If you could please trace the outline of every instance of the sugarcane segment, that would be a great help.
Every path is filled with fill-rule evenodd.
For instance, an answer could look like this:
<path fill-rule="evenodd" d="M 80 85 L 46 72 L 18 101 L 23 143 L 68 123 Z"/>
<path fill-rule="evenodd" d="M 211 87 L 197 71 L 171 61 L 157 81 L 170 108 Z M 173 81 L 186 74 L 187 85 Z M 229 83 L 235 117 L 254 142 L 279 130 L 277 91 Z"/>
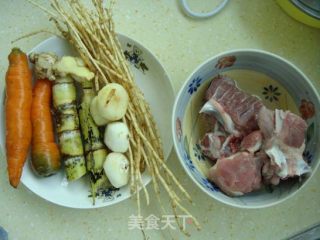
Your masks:
<path fill-rule="evenodd" d="M 67 179 L 71 181 L 77 180 L 86 174 L 86 169 L 84 153 L 81 137 L 80 127 L 79 120 L 76 103 L 76 88 L 74 82 L 72 78 L 66 76 L 58 78 L 54 81 L 53 92 L 53 105 L 56 113 L 58 137 L 60 149 L 61 154 L 64 162 Z"/>
<path fill-rule="evenodd" d="M 105 160 L 108 153 L 104 144 L 101 139 L 100 132 L 98 127 L 95 123 L 90 113 L 90 106 L 91 102 L 95 95 L 93 90 L 91 81 L 82 81 L 81 86 L 83 91 L 82 96 L 81 103 L 79 107 L 79 111 L 80 123 L 84 146 L 87 170 L 90 176 L 92 196 L 94 202 L 97 191 L 100 187 L 109 185 L 108 180 L 104 173 L 103 169 L 103 165 Z"/>

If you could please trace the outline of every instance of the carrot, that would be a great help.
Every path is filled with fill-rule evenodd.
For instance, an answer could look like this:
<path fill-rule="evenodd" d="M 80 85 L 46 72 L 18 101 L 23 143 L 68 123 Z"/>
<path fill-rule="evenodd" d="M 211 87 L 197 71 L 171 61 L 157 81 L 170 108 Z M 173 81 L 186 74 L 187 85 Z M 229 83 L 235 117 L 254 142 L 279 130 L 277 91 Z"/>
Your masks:
<path fill-rule="evenodd" d="M 55 173 L 59 170 L 60 166 L 60 154 L 59 149 L 57 145 L 54 140 L 54 136 L 52 120 L 50 108 L 51 103 L 52 91 L 52 86 L 50 81 L 46 79 L 36 81 L 36 83 L 34 87 L 33 94 L 32 108 L 31 112 L 32 130 L 32 153 L 31 164 L 34 170 L 38 175 L 43 176 L 47 176 L 51 175 Z"/>
<path fill-rule="evenodd" d="M 13 48 L 8 57 L 9 61 L 9 66 L 6 75 L 6 102 L 5 106 L 6 118 L 6 155 L 7 159 L 9 180 L 11 185 L 16 188 L 19 184 L 24 163 L 25 163 L 31 141 L 31 136 L 32 132 L 31 128 L 31 116 L 30 118 L 32 99 L 32 76 L 29 68 L 26 54 L 17 48 Z"/>

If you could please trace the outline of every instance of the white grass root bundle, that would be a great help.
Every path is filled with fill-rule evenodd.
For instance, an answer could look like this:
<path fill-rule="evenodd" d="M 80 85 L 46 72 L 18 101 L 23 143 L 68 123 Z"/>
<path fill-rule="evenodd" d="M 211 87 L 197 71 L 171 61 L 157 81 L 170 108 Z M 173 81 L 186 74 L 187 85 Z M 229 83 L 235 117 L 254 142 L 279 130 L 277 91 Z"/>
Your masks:
<path fill-rule="evenodd" d="M 184 233 L 189 234 L 183 229 L 183 225 L 178 219 L 177 211 L 190 216 L 198 229 L 200 229 L 200 225 L 196 219 L 181 205 L 181 198 L 177 195 L 177 191 L 191 202 L 191 197 L 184 189 L 167 166 L 164 160 L 162 145 L 153 116 L 152 116 L 149 105 L 146 101 L 143 94 L 136 84 L 131 73 L 114 29 L 114 23 L 112 17 L 112 9 L 113 1 L 111 1 L 109 6 L 105 8 L 102 0 L 92 0 L 93 6 L 93 11 L 89 10 L 81 4 L 79 0 L 70 0 L 64 1 L 52 0 L 51 5 L 54 11 L 50 11 L 38 5 L 31 0 L 28 1 L 44 10 L 49 15 L 64 38 L 68 40 L 71 45 L 75 47 L 82 59 L 92 72 L 96 74 L 94 86 L 96 91 L 100 90 L 106 83 L 119 83 L 125 88 L 129 95 L 130 100 L 127 112 L 123 120 L 128 126 L 130 133 L 130 146 L 127 154 L 130 165 L 130 188 L 132 194 L 136 194 L 138 206 L 138 213 L 140 216 L 140 197 L 139 190 L 142 188 L 148 205 L 149 201 L 149 194 L 142 181 L 141 173 L 146 167 L 152 177 L 154 189 L 159 202 L 160 196 L 159 186 L 162 185 L 168 196 L 179 226 Z"/>

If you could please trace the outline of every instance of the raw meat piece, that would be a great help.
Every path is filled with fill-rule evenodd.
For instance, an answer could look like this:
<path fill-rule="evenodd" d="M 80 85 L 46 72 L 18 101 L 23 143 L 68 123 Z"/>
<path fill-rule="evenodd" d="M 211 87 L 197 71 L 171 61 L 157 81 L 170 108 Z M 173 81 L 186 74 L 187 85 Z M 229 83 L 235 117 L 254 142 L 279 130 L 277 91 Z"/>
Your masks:
<path fill-rule="evenodd" d="M 208 114 L 202 113 L 199 117 L 199 124 L 201 124 L 201 128 L 206 132 L 211 132 L 215 130 L 218 124 L 216 119 L 212 114 Z"/>
<path fill-rule="evenodd" d="M 214 77 L 211 81 L 210 85 L 206 92 L 205 96 L 205 100 L 208 101 L 214 94 L 218 95 L 219 93 L 220 92 L 217 92 L 219 86 L 220 86 L 219 90 L 223 90 L 223 86 L 228 87 L 227 85 L 223 85 L 222 87 L 221 83 L 227 83 L 231 85 L 235 85 L 235 81 L 232 79 L 226 76 L 221 75 L 217 75 L 219 76 Z M 223 93 L 223 91 L 221 91 L 220 94 L 222 95 Z"/>
<path fill-rule="evenodd" d="M 300 148 L 304 143 L 305 141 L 305 134 L 307 127 L 307 125 L 305 121 L 300 117 L 288 111 L 285 112 L 281 110 L 280 110 L 275 109 L 275 133 L 278 134 L 280 140 L 285 144 L 290 147 L 296 148 Z"/>
<path fill-rule="evenodd" d="M 275 122 L 274 115 L 274 111 L 269 110 L 265 107 L 262 107 L 258 115 L 258 124 L 262 133 L 263 137 L 268 140 L 271 139 L 274 133 L 274 126 Z M 278 185 L 280 181 L 280 177 L 277 174 L 277 172 L 281 171 L 280 167 L 272 162 L 268 157 L 269 160 L 264 162 L 262 169 L 262 175 L 263 179 L 266 184 Z M 264 142 L 265 146 L 266 142 Z M 265 151 L 264 154 L 266 154 Z"/>
<path fill-rule="evenodd" d="M 242 138 L 243 137 L 236 137 L 233 135 L 229 135 L 224 130 L 218 122 L 215 126 L 215 129 L 211 132 L 206 133 L 203 138 L 199 141 L 200 148 L 202 152 L 205 156 L 211 160 L 215 161 L 217 159 L 221 157 L 227 157 L 239 151 Z"/>
<path fill-rule="evenodd" d="M 280 177 L 275 173 L 279 170 L 279 167 L 276 165 L 271 165 L 271 162 L 269 156 L 262 150 L 254 154 L 258 158 L 259 158 L 262 164 L 262 169 L 261 173 L 263 180 L 264 183 L 267 184 L 278 185 L 280 181 Z"/>
<path fill-rule="evenodd" d="M 209 114 L 209 113 L 214 115 L 218 121 L 222 124 L 224 128 L 228 133 L 239 136 L 241 134 L 235 127 L 235 125 L 229 114 L 225 112 L 223 108 L 219 103 L 214 100 L 208 100 L 210 101 L 206 102 L 200 111 L 200 113 L 205 113 Z"/>
<path fill-rule="evenodd" d="M 263 167 L 263 175 L 270 179 L 272 178 L 271 173 L 283 179 L 295 176 L 299 176 L 312 170 L 304 160 L 302 155 L 305 148 L 305 141 L 304 137 L 307 126 L 306 122 L 300 117 L 288 111 L 276 110 L 271 114 L 273 112 L 263 107 L 259 113 L 259 119 L 258 123 L 265 139 L 263 149 L 270 158 L 270 163 Z"/>
<path fill-rule="evenodd" d="M 217 131 L 218 132 L 214 132 L 206 133 L 200 142 L 200 147 L 203 154 L 211 160 L 214 161 L 219 158 L 221 157 L 220 152 L 222 145 L 225 140 L 225 136 L 224 133 Z"/>
<path fill-rule="evenodd" d="M 306 173 L 311 172 L 311 168 L 304 160 L 302 156 L 304 149 L 304 145 L 300 148 L 293 148 L 286 145 L 280 142 L 275 141 L 271 145 L 270 143 L 270 147 L 265 150 L 267 154 L 271 160 L 271 165 L 273 168 L 275 164 L 279 169 L 275 174 L 282 179 L 286 179 L 289 177 L 300 176 Z"/>
<path fill-rule="evenodd" d="M 266 108 L 267 107 L 262 107 L 259 112 L 258 115 L 258 125 L 262 134 L 265 139 L 269 139 L 271 138 L 273 134 L 275 121 L 274 118 L 274 111 L 272 111 Z"/>
<path fill-rule="evenodd" d="M 255 157 L 253 154 L 245 152 L 239 152 L 227 158 L 222 158 L 218 159 L 216 164 L 210 169 L 208 175 L 208 179 L 212 181 L 219 186 L 222 191 L 231 196 L 240 196 L 246 193 L 259 189 L 261 186 L 261 171 L 262 161 L 259 157 Z"/>
<path fill-rule="evenodd" d="M 280 178 L 277 174 L 277 172 L 281 169 L 276 165 L 272 164 L 270 160 L 269 161 L 265 161 L 263 166 L 262 169 L 262 173 L 263 179 L 266 184 L 278 185 L 280 181 Z"/>
<path fill-rule="evenodd" d="M 262 143 L 262 135 L 261 131 L 257 130 L 258 131 L 254 131 L 248 135 L 244 137 L 241 143 L 241 146 L 242 150 L 246 150 L 252 153 L 256 152 L 259 150 L 260 150 Z"/>
<path fill-rule="evenodd" d="M 254 96 L 249 95 L 238 88 L 233 80 L 224 76 L 218 76 L 213 79 L 206 93 L 206 99 L 210 98 L 204 105 L 200 111 L 201 112 L 214 114 L 217 119 L 224 127 L 226 131 L 235 136 L 245 135 L 253 131 L 258 129 L 257 119 L 257 115 L 261 107 L 263 106 L 261 100 Z"/>
<path fill-rule="evenodd" d="M 221 148 L 220 153 L 222 157 L 228 157 L 237 152 L 240 151 L 240 148 L 242 137 L 237 137 L 233 135 L 229 135 L 224 142 Z"/>

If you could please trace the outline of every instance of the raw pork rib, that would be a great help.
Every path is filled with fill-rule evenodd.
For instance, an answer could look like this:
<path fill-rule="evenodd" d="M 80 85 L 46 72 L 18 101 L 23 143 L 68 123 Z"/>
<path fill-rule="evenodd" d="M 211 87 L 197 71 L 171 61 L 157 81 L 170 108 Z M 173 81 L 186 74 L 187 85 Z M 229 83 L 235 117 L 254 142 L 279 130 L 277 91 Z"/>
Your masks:
<path fill-rule="evenodd" d="M 240 151 L 247 151 L 251 153 L 254 153 L 260 150 L 262 143 L 262 135 L 261 131 L 257 130 L 251 133 L 244 137 L 237 137 L 233 135 L 229 135 L 220 128 L 218 128 L 211 132 L 206 133 L 203 138 L 199 141 L 199 145 L 203 154 L 208 158 L 213 161 L 221 157 L 228 157 Z"/>
<path fill-rule="evenodd" d="M 217 119 L 224 127 L 227 132 L 235 136 L 245 135 L 253 131 L 258 129 L 257 118 L 257 114 L 263 105 L 261 101 L 256 97 L 250 95 L 244 92 L 238 88 L 233 80 L 224 76 L 219 75 L 213 79 L 206 93 L 206 97 L 207 101 L 200 111 L 201 112 L 214 114 Z"/>
<path fill-rule="evenodd" d="M 218 75 L 212 79 L 210 85 L 205 94 L 205 100 L 208 101 L 209 101 L 211 97 L 215 94 L 219 94 L 217 93 L 216 93 L 219 86 L 222 87 L 221 89 L 220 87 L 220 91 L 222 90 L 223 91 L 223 86 L 228 86 L 226 85 L 221 85 L 222 83 L 226 84 L 226 83 L 231 85 L 235 85 L 235 81 L 232 79 L 226 76 L 220 75 Z M 220 92 L 221 95 L 224 93 L 222 92 Z"/>
<path fill-rule="evenodd" d="M 230 135 L 226 132 L 224 130 L 218 122 L 215 126 L 215 129 L 211 132 L 206 133 L 202 139 L 199 142 L 200 147 L 202 152 L 205 156 L 211 160 L 215 161 L 217 159 L 221 157 L 228 157 L 239 151 L 240 151 L 242 142 L 242 137 L 237 137 L 233 135 Z"/>
<path fill-rule="evenodd" d="M 305 148 L 305 132 L 307 128 L 306 122 L 300 117 L 288 111 L 276 110 L 274 112 L 264 107 L 259 112 L 258 124 L 265 139 L 263 147 L 264 150 L 271 160 L 267 165 L 263 167 L 262 172 L 266 179 L 273 179 L 276 184 L 276 176 L 282 179 L 295 176 L 300 176 L 303 174 L 311 171 L 311 169 L 303 159 L 302 155 Z"/>
<path fill-rule="evenodd" d="M 222 191 L 231 196 L 240 196 L 244 194 L 260 188 L 261 186 L 261 171 L 262 161 L 259 157 L 255 157 L 253 154 L 245 152 L 240 152 L 226 158 L 222 158 L 218 159 L 216 164 L 209 170 L 208 177 L 209 180 L 212 181 L 220 187 Z"/>
<path fill-rule="evenodd" d="M 302 155 L 305 148 L 305 132 L 307 128 L 306 122 L 300 117 L 288 111 L 277 110 L 272 111 L 263 106 L 262 102 L 256 97 L 248 94 L 239 89 L 231 78 L 219 75 L 213 79 L 209 87 L 206 92 L 205 98 L 206 102 L 199 113 L 211 114 L 215 119 L 211 118 L 209 122 L 214 128 L 208 128 L 209 130 L 199 142 L 200 148 L 205 156 L 214 161 L 215 165 L 209 169 L 208 179 L 220 187 L 222 191 L 231 196 L 239 196 L 261 188 L 262 184 L 268 184 L 277 185 L 280 181 L 291 177 L 300 176 L 311 171 L 311 169 L 303 159 Z"/>
<path fill-rule="evenodd" d="M 221 155 L 220 151 L 222 146 L 225 139 L 225 135 L 221 132 L 217 131 L 216 132 L 212 132 L 206 133 L 202 139 L 201 140 L 199 145 L 203 154 L 211 160 L 214 161 L 219 158 L 221 157 Z"/>
<path fill-rule="evenodd" d="M 244 137 L 241 143 L 241 147 L 243 150 L 247 150 L 249 152 L 253 153 L 259 151 L 261 147 L 263 138 L 262 135 L 261 131 L 257 130 L 255 131 L 254 131 L 248 135 Z"/>

